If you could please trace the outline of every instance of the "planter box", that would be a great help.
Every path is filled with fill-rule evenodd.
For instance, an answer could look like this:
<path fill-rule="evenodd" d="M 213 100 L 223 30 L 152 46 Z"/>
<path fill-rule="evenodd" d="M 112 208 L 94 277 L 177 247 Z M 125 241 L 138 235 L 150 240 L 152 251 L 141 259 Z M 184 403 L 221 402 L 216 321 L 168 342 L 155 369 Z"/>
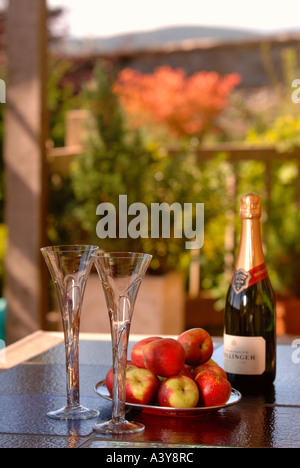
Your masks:
<path fill-rule="evenodd" d="M 277 334 L 280 335 L 287 334 L 296 335 L 300 335 L 300 298 L 294 297 L 286 297 L 278 296 L 277 299 Z"/>
<path fill-rule="evenodd" d="M 179 272 L 173 272 L 162 276 L 146 276 L 140 288 L 139 294 L 137 298 L 131 329 L 131 334 L 160 335 L 177 335 L 183 332 L 185 328 L 185 275 Z M 110 333 L 110 327 L 104 295 L 98 275 L 92 272 L 87 283 L 82 310 L 80 331 L 84 333 Z M 60 314 L 56 313 L 49 314 L 49 328 L 53 329 L 57 328 L 61 330 L 61 323 Z"/>
<path fill-rule="evenodd" d="M 203 292 L 196 298 L 188 298 L 186 302 L 186 329 L 195 328 L 203 328 L 207 330 L 211 335 L 218 336 L 222 336 L 224 327 L 224 315 L 223 311 L 215 310 L 215 304 L 216 300 L 207 293 Z"/>

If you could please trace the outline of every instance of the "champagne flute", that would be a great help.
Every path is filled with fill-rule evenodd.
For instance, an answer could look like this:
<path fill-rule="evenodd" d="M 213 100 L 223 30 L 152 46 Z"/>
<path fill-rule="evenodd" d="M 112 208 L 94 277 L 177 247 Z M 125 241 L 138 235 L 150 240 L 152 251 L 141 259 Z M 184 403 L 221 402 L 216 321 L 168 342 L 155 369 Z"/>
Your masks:
<path fill-rule="evenodd" d="M 66 360 L 67 400 L 67 405 L 60 409 L 54 411 L 47 414 L 50 418 L 64 420 L 90 419 L 99 416 L 99 411 L 93 410 L 83 407 L 80 403 L 79 378 L 79 338 L 81 309 L 87 280 L 93 263 L 92 255 L 99 247 L 95 246 L 81 245 L 68 245 L 64 246 L 43 247 L 41 251 L 47 265 L 56 289 L 57 295 L 59 302 L 62 319 L 64 333 Z"/>
<path fill-rule="evenodd" d="M 113 368 L 113 386 L 112 409 L 112 419 L 107 422 L 94 424 L 94 430 L 99 433 L 106 434 L 121 434 L 141 432 L 146 428 L 141 424 L 127 421 L 125 417 L 126 389 L 126 372 L 128 345 L 131 322 L 136 299 L 141 284 L 152 259 L 152 256 L 147 254 L 126 252 L 108 253 L 97 251 L 93 256 L 96 268 L 103 286 L 110 322 L 112 338 Z"/>

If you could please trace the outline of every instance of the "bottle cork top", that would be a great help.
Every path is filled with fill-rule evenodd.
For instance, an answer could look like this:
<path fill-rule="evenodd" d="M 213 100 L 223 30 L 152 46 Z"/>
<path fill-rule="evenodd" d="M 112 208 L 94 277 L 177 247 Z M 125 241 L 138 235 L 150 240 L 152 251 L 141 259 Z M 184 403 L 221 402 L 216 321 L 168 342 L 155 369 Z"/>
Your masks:
<path fill-rule="evenodd" d="M 257 194 L 251 193 L 249 193 L 242 196 L 240 206 L 240 217 L 243 218 L 260 218 L 261 216 L 261 203 L 260 198 Z"/>

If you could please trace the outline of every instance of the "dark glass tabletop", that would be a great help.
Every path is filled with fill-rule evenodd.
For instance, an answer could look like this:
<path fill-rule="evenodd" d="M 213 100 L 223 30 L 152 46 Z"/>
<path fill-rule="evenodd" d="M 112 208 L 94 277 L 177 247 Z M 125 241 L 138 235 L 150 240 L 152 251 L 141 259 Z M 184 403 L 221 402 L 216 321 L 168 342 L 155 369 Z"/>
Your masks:
<path fill-rule="evenodd" d="M 95 384 L 104 378 L 112 362 L 110 340 L 103 340 L 99 335 L 99 339 L 84 338 L 80 340 L 80 391 L 82 404 L 100 410 L 100 417 L 95 420 L 66 422 L 51 420 L 46 416 L 47 412 L 66 404 L 65 364 L 64 347 L 62 342 L 55 345 L 0 373 L 0 448 L 146 448 L 177 448 L 190 449 L 201 446 L 218 447 L 300 447 L 300 365 L 295 358 L 295 349 L 290 345 L 278 345 L 278 364 L 276 381 L 266 395 L 245 395 L 237 405 L 211 413 L 192 418 L 180 418 L 151 415 L 137 412 L 127 415 L 144 424 L 146 428 L 144 434 L 124 436 L 120 439 L 108 439 L 93 432 L 93 426 L 96 421 L 111 419 L 111 402 L 101 398 L 94 391 Z M 214 359 L 221 364 L 223 359 L 223 344 L 218 340 L 215 344 Z"/>

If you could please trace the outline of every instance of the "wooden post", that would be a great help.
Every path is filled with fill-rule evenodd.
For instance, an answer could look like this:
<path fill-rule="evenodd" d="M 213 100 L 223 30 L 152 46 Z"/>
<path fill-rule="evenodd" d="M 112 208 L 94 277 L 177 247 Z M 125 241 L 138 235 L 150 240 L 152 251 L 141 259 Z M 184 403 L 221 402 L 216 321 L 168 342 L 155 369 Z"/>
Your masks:
<path fill-rule="evenodd" d="M 46 162 L 46 82 L 46 22 L 47 12 L 45 0 L 10 0 L 8 9 L 7 30 L 7 43 L 8 69 L 4 153 L 6 177 L 6 222 L 9 235 L 6 258 L 6 275 L 5 296 L 8 302 L 7 342 L 11 343 L 43 327 L 46 303 L 47 288 L 43 283 L 46 273 L 39 249 L 45 241 L 45 220 L 46 178 L 45 174 Z"/>

